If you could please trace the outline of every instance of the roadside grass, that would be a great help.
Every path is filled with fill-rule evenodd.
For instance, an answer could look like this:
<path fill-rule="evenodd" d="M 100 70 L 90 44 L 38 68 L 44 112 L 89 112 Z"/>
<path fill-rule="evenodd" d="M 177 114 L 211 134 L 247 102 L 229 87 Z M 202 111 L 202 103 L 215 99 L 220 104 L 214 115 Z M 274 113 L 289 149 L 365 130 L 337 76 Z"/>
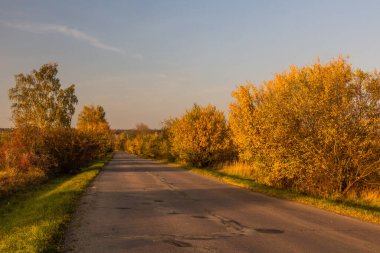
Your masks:
<path fill-rule="evenodd" d="M 59 252 L 65 229 L 75 208 L 77 201 L 81 194 L 90 182 L 94 179 L 101 169 L 112 156 L 109 156 L 103 160 L 92 163 L 91 165 L 82 169 L 80 173 L 73 175 L 65 175 L 51 180 L 45 183 L 15 194 L 7 198 L 0 201 L 0 252 Z"/>
<path fill-rule="evenodd" d="M 158 161 L 175 167 L 180 167 L 197 174 L 216 179 L 223 182 L 274 197 L 293 201 L 304 204 L 310 205 L 329 211 L 342 215 L 353 217 L 361 220 L 380 224 L 380 207 L 379 203 L 370 203 L 366 201 L 358 199 L 356 200 L 344 198 L 324 198 L 312 196 L 301 193 L 288 190 L 287 189 L 277 188 L 258 183 L 253 180 L 243 176 L 229 174 L 215 168 L 199 168 L 177 163 L 170 162 L 166 160 L 160 160 Z"/>

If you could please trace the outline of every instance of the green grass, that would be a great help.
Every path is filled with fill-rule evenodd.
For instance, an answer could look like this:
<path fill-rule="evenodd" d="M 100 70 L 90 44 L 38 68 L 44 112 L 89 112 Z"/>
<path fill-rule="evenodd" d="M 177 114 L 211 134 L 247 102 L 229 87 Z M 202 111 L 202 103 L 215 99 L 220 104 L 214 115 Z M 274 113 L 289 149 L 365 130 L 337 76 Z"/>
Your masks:
<path fill-rule="evenodd" d="M 277 188 L 258 183 L 248 178 L 245 178 L 234 175 L 227 174 L 212 168 L 198 168 L 177 163 L 168 163 L 167 161 L 161 160 L 160 162 L 168 164 L 176 167 L 180 167 L 192 172 L 209 177 L 217 179 L 221 181 L 257 192 L 270 196 L 293 201 L 314 206 L 326 210 L 339 214 L 356 218 L 361 220 L 380 224 L 380 207 L 377 205 L 373 205 L 364 201 L 339 198 L 339 199 L 315 197 L 285 189 Z"/>
<path fill-rule="evenodd" d="M 88 167 L 82 169 L 81 172 L 75 175 L 66 175 L 52 180 L 48 182 L 25 191 L 15 194 L 0 202 L 0 252 L 57 252 L 59 251 L 65 229 L 75 208 L 78 199 L 85 188 L 96 176 L 100 170 L 110 158 L 106 159 L 92 164 Z"/>

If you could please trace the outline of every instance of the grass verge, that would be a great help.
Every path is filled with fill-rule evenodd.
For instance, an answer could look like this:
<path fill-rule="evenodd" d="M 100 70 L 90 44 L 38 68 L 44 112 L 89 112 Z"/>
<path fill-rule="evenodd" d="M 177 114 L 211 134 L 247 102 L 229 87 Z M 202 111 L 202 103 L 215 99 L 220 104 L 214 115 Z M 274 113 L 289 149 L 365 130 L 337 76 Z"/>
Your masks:
<path fill-rule="evenodd" d="M 244 188 L 270 196 L 293 201 L 314 206 L 326 210 L 342 215 L 353 217 L 361 220 L 380 224 L 380 207 L 375 205 L 371 205 L 361 201 L 357 201 L 341 198 L 337 199 L 316 197 L 284 189 L 272 187 L 258 183 L 248 178 L 245 178 L 234 175 L 227 174 L 212 168 L 198 168 L 176 163 L 168 162 L 164 160 L 158 161 L 176 167 L 180 167 L 197 174 L 217 179 L 223 182 Z"/>
<path fill-rule="evenodd" d="M 90 182 L 94 179 L 101 169 L 111 157 L 110 156 L 103 160 L 93 163 L 89 166 L 82 169 L 80 173 L 73 175 L 67 175 L 53 179 L 41 185 L 33 187 L 29 190 L 17 193 L 1 201 L 0 202 L 0 252 L 57 252 L 59 251 L 65 228 L 68 223 L 75 208 L 76 203 L 81 194 Z"/>

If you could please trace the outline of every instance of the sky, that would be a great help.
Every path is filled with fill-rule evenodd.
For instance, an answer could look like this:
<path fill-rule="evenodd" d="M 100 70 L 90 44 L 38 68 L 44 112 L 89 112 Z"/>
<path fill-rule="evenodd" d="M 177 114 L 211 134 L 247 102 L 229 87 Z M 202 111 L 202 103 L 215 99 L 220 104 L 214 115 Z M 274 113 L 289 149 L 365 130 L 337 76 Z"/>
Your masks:
<path fill-rule="evenodd" d="M 231 93 L 236 87 L 250 81 L 255 84 L 259 84 L 293 65 L 301 66 L 313 63 L 319 57 L 324 63 L 339 55 L 350 56 L 349 62 L 355 67 L 368 71 L 380 69 L 380 35 L 378 31 L 380 23 L 380 1 L 320 0 L 301 1 L 283 0 L 229 0 L 90 0 L 50 0 L 0 0 L 0 127 L 12 127 L 8 90 L 15 85 L 14 74 L 28 73 L 46 63 L 55 62 L 59 64 L 59 76 L 63 89 L 71 84 L 76 84 L 76 94 L 79 100 L 73 120 L 73 126 L 82 107 L 89 104 L 100 105 L 105 108 L 107 119 L 113 129 L 129 129 L 142 122 L 153 128 L 160 128 L 165 119 L 181 115 L 195 103 L 202 105 L 212 104 L 227 114 L 229 104 L 232 100 Z"/>

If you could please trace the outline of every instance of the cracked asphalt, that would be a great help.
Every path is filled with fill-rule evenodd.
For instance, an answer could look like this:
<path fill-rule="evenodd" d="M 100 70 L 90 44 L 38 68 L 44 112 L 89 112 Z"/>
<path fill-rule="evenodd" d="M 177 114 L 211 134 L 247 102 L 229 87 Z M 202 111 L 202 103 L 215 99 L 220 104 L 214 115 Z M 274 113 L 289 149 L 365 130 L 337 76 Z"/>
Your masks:
<path fill-rule="evenodd" d="M 64 247 L 64 252 L 118 252 L 143 253 L 200 252 L 326 252 L 380 252 L 380 225 L 362 222 L 355 219 L 338 215 L 312 207 L 270 197 L 213 180 L 179 169 L 119 152 L 115 156 L 89 187 L 82 198 L 67 232 Z"/>

